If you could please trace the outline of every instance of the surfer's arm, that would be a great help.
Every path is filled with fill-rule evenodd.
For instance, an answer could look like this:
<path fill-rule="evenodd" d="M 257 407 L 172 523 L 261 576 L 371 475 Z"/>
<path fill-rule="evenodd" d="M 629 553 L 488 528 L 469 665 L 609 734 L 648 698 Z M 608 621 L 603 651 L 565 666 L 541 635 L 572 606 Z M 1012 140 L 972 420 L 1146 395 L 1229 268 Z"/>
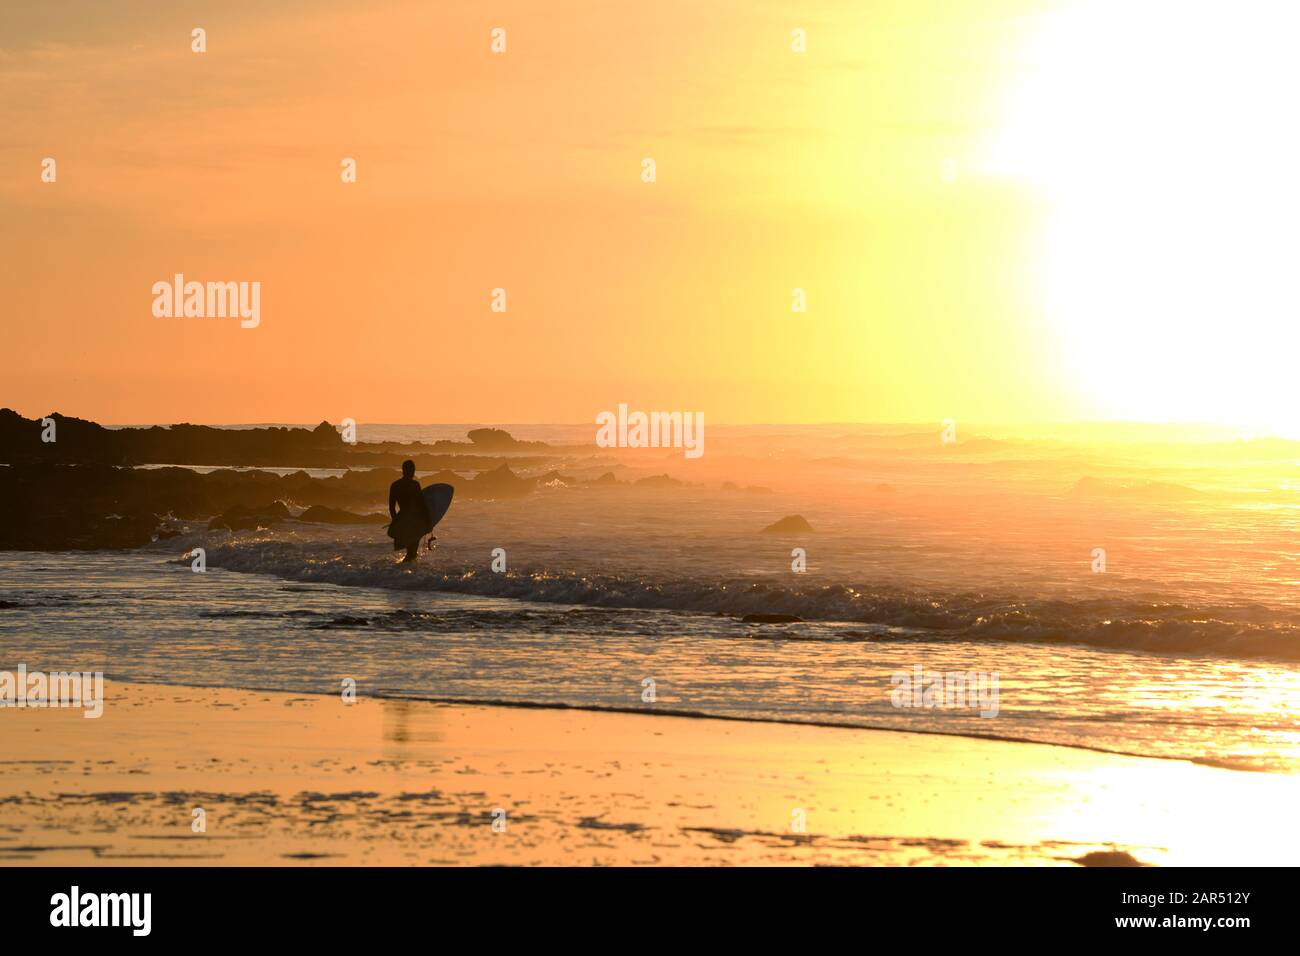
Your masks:
<path fill-rule="evenodd" d="M 397 515 L 396 506 L 397 495 L 395 486 L 390 486 L 389 502 L 388 505 L 391 519 L 395 520 Z"/>

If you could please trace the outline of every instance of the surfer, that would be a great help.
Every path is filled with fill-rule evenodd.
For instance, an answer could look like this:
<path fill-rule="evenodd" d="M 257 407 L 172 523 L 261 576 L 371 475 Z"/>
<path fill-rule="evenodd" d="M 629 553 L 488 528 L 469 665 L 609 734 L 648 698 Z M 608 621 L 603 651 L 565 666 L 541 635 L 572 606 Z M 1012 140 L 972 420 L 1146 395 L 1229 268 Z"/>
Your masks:
<path fill-rule="evenodd" d="M 407 549 L 403 563 L 417 561 L 419 544 L 426 530 L 432 523 L 420 485 L 414 477 L 416 464 L 410 459 L 402 463 L 402 477 L 390 484 L 389 507 L 391 522 L 388 534 L 394 539 L 394 550 Z"/>

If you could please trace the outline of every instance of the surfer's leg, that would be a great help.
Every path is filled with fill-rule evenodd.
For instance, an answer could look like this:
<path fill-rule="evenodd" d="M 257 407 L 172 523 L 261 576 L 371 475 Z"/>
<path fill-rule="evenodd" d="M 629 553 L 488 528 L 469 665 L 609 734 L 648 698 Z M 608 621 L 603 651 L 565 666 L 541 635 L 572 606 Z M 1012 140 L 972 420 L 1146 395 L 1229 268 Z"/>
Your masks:
<path fill-rule="evenodd" d="M 403 563 L 416 561 L 418 557 L 419 540 L 417 539 L 415 543 L 408 546 L 406 556 L 403 560 Z"/>

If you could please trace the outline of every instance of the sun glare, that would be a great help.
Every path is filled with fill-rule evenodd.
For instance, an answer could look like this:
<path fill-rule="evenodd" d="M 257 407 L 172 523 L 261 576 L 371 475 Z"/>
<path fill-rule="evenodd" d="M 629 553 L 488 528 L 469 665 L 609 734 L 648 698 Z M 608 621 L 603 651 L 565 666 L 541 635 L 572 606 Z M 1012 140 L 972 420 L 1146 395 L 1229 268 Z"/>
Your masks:
<path fill-rule="evenodd" d="M 1099 1 L 1068 5 L 1033 19 L 1005 98 L 1003 118 L 984 155 L 985 173 L 1017 179 L 1039 192 L 1048 214 L 1038 264 L 1042 305 L 1077 373 L 1071 386 L 1086 391 L 1100 416 L 1128 419 L 1235 423 L 1293 436 L 1294 380 L 1300 310 L 1294 253 L 1300 220 L 1300 136 L 1294 116 L 1293 91 L 1300 86 L 1300 61 L 1294 55 L 1300 8 L 1288 2 Z"/>

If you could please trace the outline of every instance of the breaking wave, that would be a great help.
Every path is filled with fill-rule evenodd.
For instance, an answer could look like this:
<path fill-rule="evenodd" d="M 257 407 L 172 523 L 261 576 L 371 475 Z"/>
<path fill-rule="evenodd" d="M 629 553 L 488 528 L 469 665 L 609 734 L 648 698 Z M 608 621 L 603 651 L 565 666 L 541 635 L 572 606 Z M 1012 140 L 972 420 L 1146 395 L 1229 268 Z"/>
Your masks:
<path fill-rule="evenodd" d="M 840 629 L 817 632 L 826 639 L 997 641 L 1070 644 L 1110 649 L 1209 657 L 1300 660 L 1300 612 L 1257 605 L 1196 607 L 1180 602 L 1118 598 L 1073 600 L 1017 597 L 976 592 L 941 594 L 882 589 L 846 583 L 797 587 L 750 579 L 714 580 L 526 569 L 497 574 L 481 567 L 434 565 L 430 562 L 402 566 L 390 560 L 343 554 L 336 548 L 275 540 L 239 540 L 209 548 L 207 559 L 211 566 L 241 572 L 265 574 L 300 583 L 438 592 L 605 609 L 626 608 L 729 616 L 784 615 L 805 621 L 868 625 L 868 633 Z M 797 624 L 765 635 L 800 638 Z"/>

